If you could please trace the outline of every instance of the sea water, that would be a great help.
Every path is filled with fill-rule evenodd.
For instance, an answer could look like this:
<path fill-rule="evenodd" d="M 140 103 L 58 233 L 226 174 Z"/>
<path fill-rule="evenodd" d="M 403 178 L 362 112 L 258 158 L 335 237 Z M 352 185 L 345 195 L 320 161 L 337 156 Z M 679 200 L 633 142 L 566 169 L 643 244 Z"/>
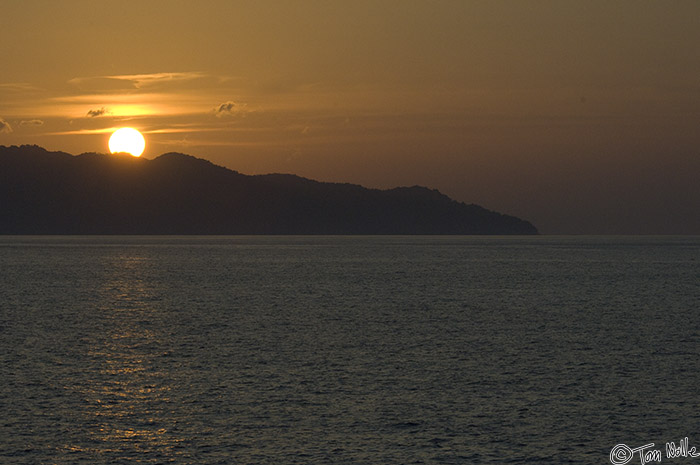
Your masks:
<path fill-rule="evenodd" d="M 346 464 L 611 463 L 610 451 L 620 443 L 631 449 L 651 443 L 663 453 L 663 462 L 691 463 L 699 458 L 666 458 L 664 443 L 683 440 L 700 447 L 700 237 L 78 237 L 0 237 L 0 463 L 35 464 L 169 463 L 184 464 Z"/>

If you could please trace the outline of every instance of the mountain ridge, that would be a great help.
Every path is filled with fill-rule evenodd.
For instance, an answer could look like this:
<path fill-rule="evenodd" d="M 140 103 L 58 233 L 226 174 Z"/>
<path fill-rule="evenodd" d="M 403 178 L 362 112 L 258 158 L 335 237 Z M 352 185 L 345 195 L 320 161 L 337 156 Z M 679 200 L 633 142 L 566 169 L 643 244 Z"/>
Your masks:
<path fill-rule="evenodd" d="M 85 153 L 78 155 L 48 151 L 38 146 L 23 145 L 0 148 L 0 234 L 537 234 L 537 229 L 525 220 L 491 211 L 477 205 L 458 202 L 434 189 L 421 186 L 399 187 L 384 190 L 367 188 L 356 184 L 322 182 L 291 174 L 275 173 L 259 175 L 246 175 L 187 154 L 171 152 L 149 159 L 120 154 Z"/>

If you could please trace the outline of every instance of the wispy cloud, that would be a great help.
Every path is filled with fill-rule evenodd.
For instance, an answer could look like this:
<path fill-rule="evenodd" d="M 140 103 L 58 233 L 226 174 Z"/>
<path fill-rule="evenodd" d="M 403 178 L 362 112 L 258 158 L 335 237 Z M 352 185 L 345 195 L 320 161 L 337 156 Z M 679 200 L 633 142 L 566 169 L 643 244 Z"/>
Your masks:
<path fill-rule="evenodd" d="M 107 127 L 109 128 L 87 129 L 81 129 L 68 131 L 52 132 L 44 134 L 53 136 L 60 135 L 85 135 L 104 134 L 108 134 L 113 132 L 120 128 L 117 127 Z"/>
<path fill-rule="evenodd" d="M 102 116 L 111 112 L 104 106 L 103 107 L 96 109 L 92 109 L 87 112 L 86 116 L 92 118 Z"/>
<path fill-rule="evenodd" d="M 141 131 L 145 134 L 168 134 L 187 133 L 210 132 L 230 132 L 225 129 L 214 127 L 173 127 L 169 128 L 147 130 Z"/>
<path fill-rule="evenodd" d="M 164 82 L 181 81 L 188 81 L 208 77 L 211 75 L 201 72 L 174 72 L 170 73 L 156 73 L 146 74 L 124 75 L 107 76 L 108 78 L 126 80 L 134 82 L 138 88 L 145 86 Z"/>
<path fill-rule="evenodd" d="M 44 125 L 44 121 L 39 119 L 33 119 L 29 120 L 23 120 L 20 122 L 20 126 L 25 127 L 30 126 L 28 127 L 35 126 L 42 126 Z"/>
<path fill-rule="evenodd" d="M 13 92 L 13 93 L 20 92 L 32 92 L 42 90 L 28 83 L 0 83 L 0 91 Z"/>
<path fill-rule="evenodd" d="M 4 120 L 5 119 L 0 118 L 0 133 L 9 133 L 13 132 L 13 130 L 10 124 Z"/>
<path fill-rule="evenodd" d="M 170 92 L 152 93 L 94 93 L 50 98 L 44 105 L 44 112 L 49 104 L 62 111 L 64 115 L 75 118 L 82 114 L 89 118 L 110 116 L 115 118 L 152 116 L 159 117 L 178 115 L 206 114 L 211 108 L 207 101 L 211 100 L 197 92 Z M 84 113 L 86 108 L 90 109 L 89 113 Z"/>
<path fill-rule="evenodd" d="M 220 81 L 224 78 L 220 78 L 201 72 L 164 72 L 162 73 L 139 74 L 125 75 L 115 75 L 84 77 L 77 77 L 67 81 L 71 84 L 83 89 L 100 90 L 136 90 L 174 83 L 180 85 L 184 82 L 207 79 Z"/>

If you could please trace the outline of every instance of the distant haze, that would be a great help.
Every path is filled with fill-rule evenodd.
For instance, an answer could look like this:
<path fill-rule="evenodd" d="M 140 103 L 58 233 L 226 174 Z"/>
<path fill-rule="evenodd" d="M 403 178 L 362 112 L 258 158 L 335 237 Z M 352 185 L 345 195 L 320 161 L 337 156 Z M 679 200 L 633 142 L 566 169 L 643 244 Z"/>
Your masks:
<path fill-rule="evenodd" d="M 205 2 L 123 1 L 118 4 L 88 1 L 13 1 L 3 2 L 0 32 L 3 54 L 0 72 L 0 145 L 35 144 L 72 153 L 107 152 L 107 137 L 116 128 L 131 125 L 146 135 L 146 159 L 171 151 L 184 152 L 248 174 L 285 172 L 325 181 L 347 182 L 382 188 L 418 184 L 437 189 L 460 202 L 473 203 L 530 220 L 543 234 L 700 234 L 700 27 L 700 2 L 628 0 L 417 1 L 411 0 Z"/>

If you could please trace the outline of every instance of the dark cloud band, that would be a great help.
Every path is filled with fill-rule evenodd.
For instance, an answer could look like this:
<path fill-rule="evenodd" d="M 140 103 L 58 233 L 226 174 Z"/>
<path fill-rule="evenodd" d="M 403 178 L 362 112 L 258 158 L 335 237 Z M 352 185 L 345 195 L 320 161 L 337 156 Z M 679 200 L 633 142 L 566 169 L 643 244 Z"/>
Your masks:
<path fill-rule="evenodd" d="M 109 111 L 106 107 L 102 107 L 98 109 L 92 109 L 87 112 L 86 116 L 93 118 L 93 117 L 97 117 L 102 116 L 109 113 Z"/>

